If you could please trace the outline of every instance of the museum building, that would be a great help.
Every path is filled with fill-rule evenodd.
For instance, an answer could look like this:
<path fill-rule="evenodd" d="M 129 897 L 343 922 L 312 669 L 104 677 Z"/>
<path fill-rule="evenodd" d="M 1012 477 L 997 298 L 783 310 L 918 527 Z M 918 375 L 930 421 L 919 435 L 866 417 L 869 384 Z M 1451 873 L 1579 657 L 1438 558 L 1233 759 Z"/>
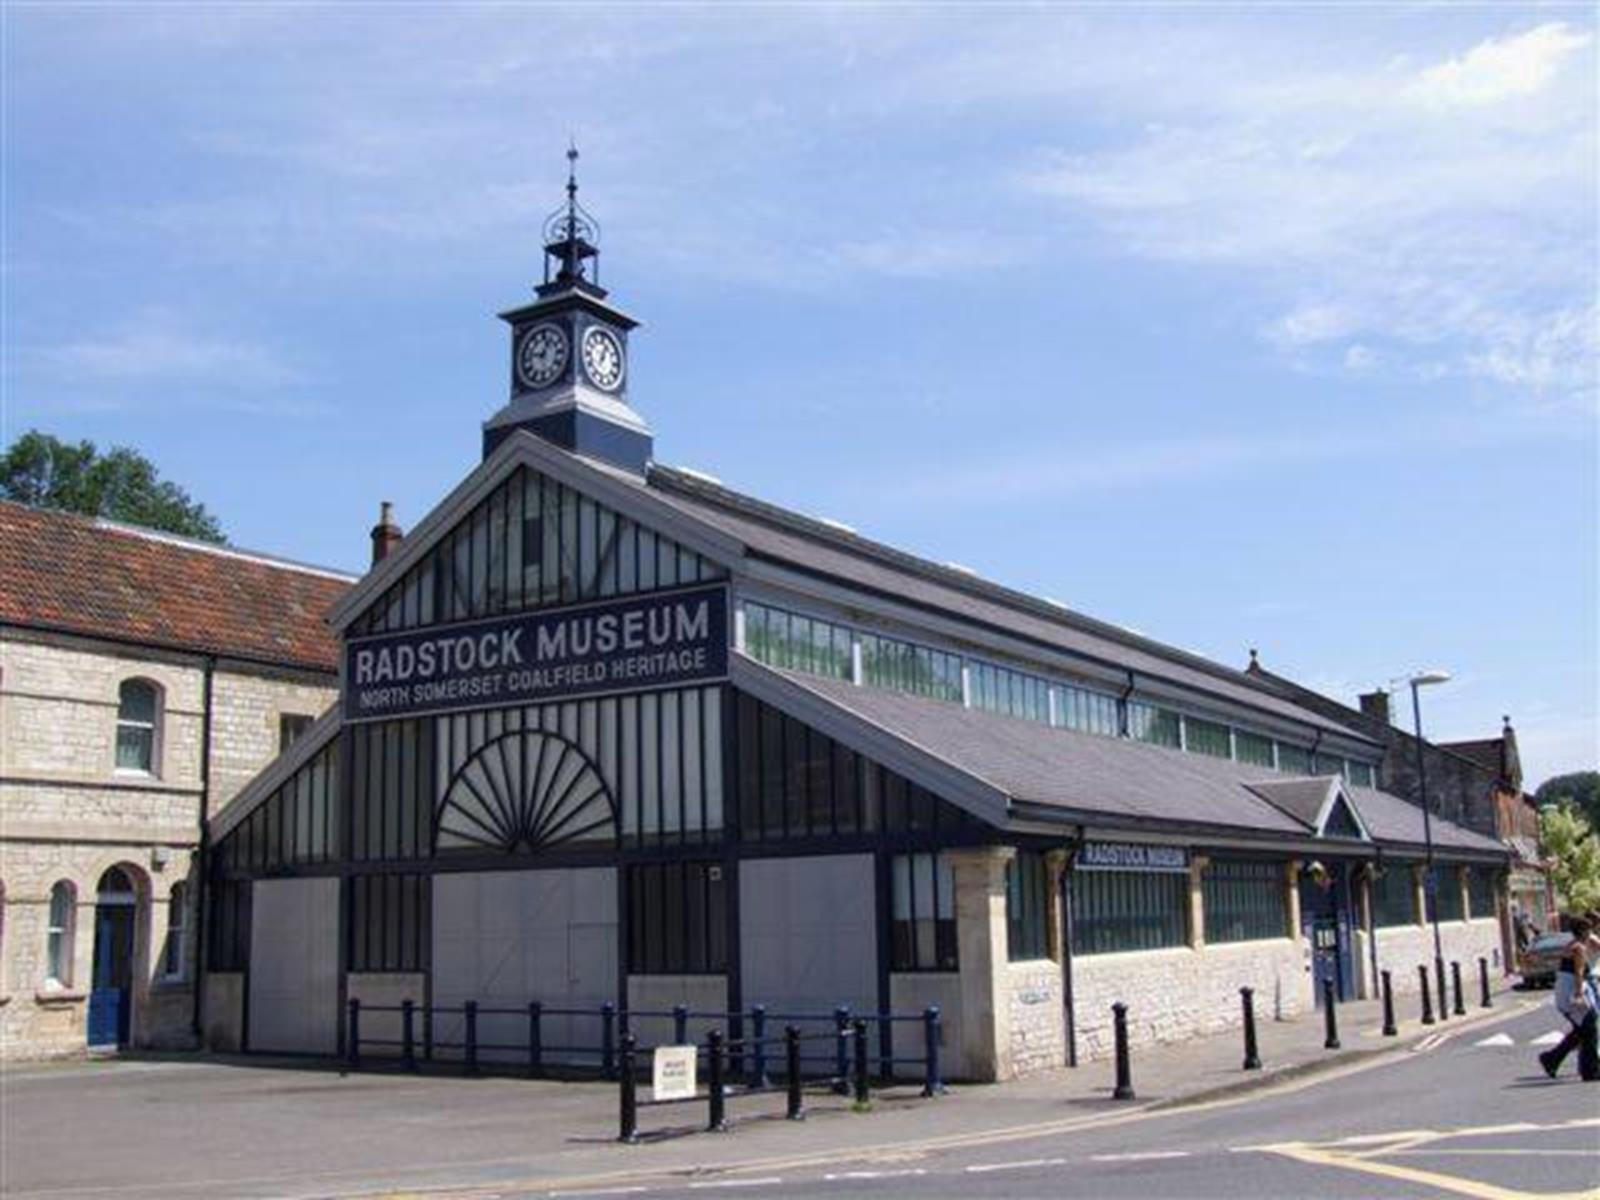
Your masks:
<path fill-rule="evenodd" d="M 949 1074 L 996 1080 L 1105 1053 L 1112 1001 L 1127 1002 L 1135 1039 L 1179 1039 L 1238 1020 L 1238 987 L 1254 986 L 1265 1018 L 1307 1010 L 1326 977 L 1343 997 L 1366 993 L 1381 968 L 1402 984 L 1433 956 L 1428 912 L 1440 918 L 1447 958 L 1493 954 L 1507 852 L 1496 839 L 1435 819 L 1435 871 L 1426 879 L 1422 812 L 1376 787 L 1381 745 L 1238 671 L 729 489 L 706 476 L 653 462 L 651 430 L 630 400 L 628 339 L 636 324 L 599 286 L 597 237 L 568 180 L 568 204 L 546 224 L 546 278 L 529 304 L 510 310 L 510 401 L 483 425 L 483 461 L 404 537 L 386 521 L 374 531 L 374 567 L 330 613 L 342 646 L 342 699 L 214 821 L 204 1022 L 212 1043 L 260 1051 L 337 1053 L 350 1002 L 439 1006 L 661 1009 L 902 1012 L 939 1005 Z M 516 1043 L 526 1026 L 514 1015 L 479 1023 L 485 1042 Z"/>

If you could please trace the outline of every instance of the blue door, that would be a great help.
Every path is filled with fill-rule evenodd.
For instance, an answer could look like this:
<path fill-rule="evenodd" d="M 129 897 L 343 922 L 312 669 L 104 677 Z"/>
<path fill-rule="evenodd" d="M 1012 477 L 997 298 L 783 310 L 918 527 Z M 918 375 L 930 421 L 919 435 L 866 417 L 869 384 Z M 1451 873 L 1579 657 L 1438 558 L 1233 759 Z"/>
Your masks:
<path fill-rule="evenodd" d="M 1351 998 L 1354 988 L 1354 967 L 1351 938 L 1349 890 L 1349 874 L 1345 864 L 1337 862 L 1324 862 L 1322 872 L 1302 872 L 1299 886 L 1303 934 L 1310 949 L 1315 1003 L 1319 1008 L 1322 1004 L 1325 980 L 1333 981 L 1335 997 L 1341 1001 Z"/>
<path fill-rule="evenodd" d="M 87 1017 L 87 1041 L 91 1047 L 120 1047 L 128 1044 L 131 1021 L 131 996 L 135 909 L 131 904 L 103 902 L 96 906 L 93 978 Z"/>

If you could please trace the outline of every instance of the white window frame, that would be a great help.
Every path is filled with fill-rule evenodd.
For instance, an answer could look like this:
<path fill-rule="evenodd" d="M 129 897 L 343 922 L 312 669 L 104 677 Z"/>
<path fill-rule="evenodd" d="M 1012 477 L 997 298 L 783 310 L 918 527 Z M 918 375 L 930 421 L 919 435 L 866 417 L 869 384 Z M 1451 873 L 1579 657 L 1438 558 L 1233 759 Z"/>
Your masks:
<path fill-rule="evenodd" d="M 113 767 L 116 774 L 143 777 L 160 778 L 161 772 L 164 714 L 164 692 L 161 686 L 153 680 L 143 677 L 131 677 L 121 681 L 118 687 L 118 698 L 113 745 Z M 149 730 L 149 763 L 142 767 L 123 766 L 117 760 L 123 728 Z M 152 716 L 149 723 L 122 716 L 122 707 L 125 691 L 131 684 L 149 688 L 153 698 Z"/>
<path fill-rule="evenodd" d="M 58 880 L 51 888 L 47 907 L 46 930 L 45 981 L 47 987 L 63 990 L 72 987 L 74 968 L 75 940 L 77 919 L 77 889 L 69 880 Z M 66 911 L 58 925 L 57 920 L 57 895 L 64 895 L 66 899 Z"/>

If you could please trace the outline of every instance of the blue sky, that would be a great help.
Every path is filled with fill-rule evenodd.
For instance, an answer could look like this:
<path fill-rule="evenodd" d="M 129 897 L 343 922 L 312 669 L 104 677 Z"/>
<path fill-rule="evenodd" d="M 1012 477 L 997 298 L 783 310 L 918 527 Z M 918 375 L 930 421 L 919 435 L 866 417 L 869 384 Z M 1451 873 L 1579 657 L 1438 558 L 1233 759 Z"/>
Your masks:
<path fill-rule="evenodd" d="M 9 5 L 4 8 L 4 440 L 30 428 L 136 446 L 217 513 L 237 545 L 359 568 L 380 498 L 412 524 L 478 459 L 479 423 L 504 401 L 507 339 L 494 313 L 526 299 L 539 274 L 539 222 L 559 200 L 569 133 L 581 143 L 583 198 L 603 224 L 603 282 L 646 324 L 633 338 L 632 398 L 657 429 L 657 457 L 1237 665 L 1257 645 L 1267 665 L 1345 699 L 1418 666 L 1445 665 L 1457 678 L 1427 696 L 1431 734 L 1487 737 L 1513 715 L 1531 780 L 1597 763 L 1596 36 L 1589 6 L 980 7 Z"/>

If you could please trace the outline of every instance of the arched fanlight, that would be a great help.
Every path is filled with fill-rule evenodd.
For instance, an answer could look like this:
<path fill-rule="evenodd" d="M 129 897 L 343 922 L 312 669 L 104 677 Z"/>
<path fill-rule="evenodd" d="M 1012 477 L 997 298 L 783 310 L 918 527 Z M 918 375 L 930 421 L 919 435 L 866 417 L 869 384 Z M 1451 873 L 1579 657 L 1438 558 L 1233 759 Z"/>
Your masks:
<path fill-rule="evenodd" d="M 569 841 L 613 841 L 617 830 L 615 801 L 596 767 L 576 745 L 553 733 L 525 729 L 507 733 L 485 744 L 454 774 L 435 815 L 435 843 L 437 850 L 480 849 L 534 852 Z"/>

